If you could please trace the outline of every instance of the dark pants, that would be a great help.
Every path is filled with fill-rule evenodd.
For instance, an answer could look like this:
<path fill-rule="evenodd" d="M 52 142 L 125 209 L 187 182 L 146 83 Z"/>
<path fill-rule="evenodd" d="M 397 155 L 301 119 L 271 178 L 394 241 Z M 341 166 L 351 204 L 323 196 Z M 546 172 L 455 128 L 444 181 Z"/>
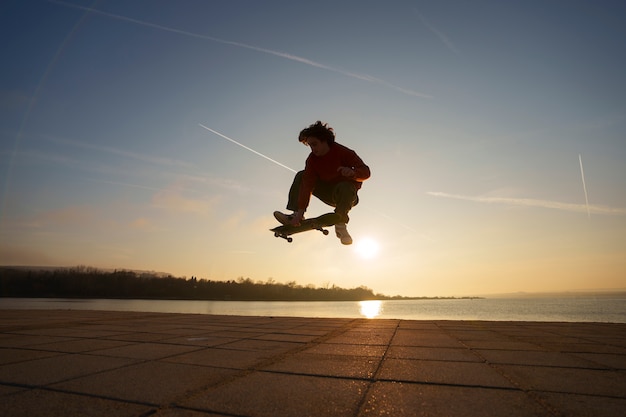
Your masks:
<path fill-rule="evenodd" d="M 345 181 L 334 184 L 318 181 L 315 186 L 312 194 L 326 204 L 335 208 L 335 212 L 341 216 L 343 222 L 347 223 L 349 220 L 348 213 L 350 209 L 358 204 L 359 200 L 357 194 L 357 190 L 354 184 L 349 181 Z M 300 188 L 304 171 L 301 171 L 296 174 L 292 185 L 290 189 L 287 209 L 293 211 L 297 211 Z"/>

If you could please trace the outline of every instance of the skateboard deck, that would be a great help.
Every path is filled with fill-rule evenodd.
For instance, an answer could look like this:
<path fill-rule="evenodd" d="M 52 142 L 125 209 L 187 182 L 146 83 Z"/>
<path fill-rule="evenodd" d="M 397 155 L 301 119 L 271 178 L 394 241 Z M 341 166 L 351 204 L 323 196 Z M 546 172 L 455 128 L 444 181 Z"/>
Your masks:
<path fill-rule="evenodd" d="M 329 231 L 325 228 L 339 223 L 340 219 L 336 213 L 328 213 L 317 217 L 303 220 L 299 226 L 283 225 L 270 229 L 274 234 L 275 237 L 280 237 L 290 242 L 294 241 L 291 235 L 312 230 L 317 230 L 321 232 L 325 235 L 329 235 Z"/>

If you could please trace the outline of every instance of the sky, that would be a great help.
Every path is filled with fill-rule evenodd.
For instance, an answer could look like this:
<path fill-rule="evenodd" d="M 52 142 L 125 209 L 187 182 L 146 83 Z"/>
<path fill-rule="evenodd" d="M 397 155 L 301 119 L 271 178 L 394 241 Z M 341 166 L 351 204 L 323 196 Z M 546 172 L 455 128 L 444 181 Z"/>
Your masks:
<path fill-rule="evenodd" d="M 462 296 L 497 293 L 626 289 L 626 3 L 618 0 L 498 0 L 378 1 L 108 0 L 4 0 L 0 10 L 0 265 L 84 266 L 164 272 L 181 277 L 220 280 L 249 279 L 316 286 L 367 287 L 386 295 L 423 296 Z M 284 210 L 294 173 L 302 168 L 310 150 L 297 141 L 299 131 L 319 119 L 334 128 L 338 142 L 356 151 L 373 172 L 359 192 L 360 202 L 350 213 L 351 247 L 316 231 L 295 235 L 292 244 L 272 235 L 273 210 Z M 313 199 L 306 216 L 311 217 L 333 210 Z"/>

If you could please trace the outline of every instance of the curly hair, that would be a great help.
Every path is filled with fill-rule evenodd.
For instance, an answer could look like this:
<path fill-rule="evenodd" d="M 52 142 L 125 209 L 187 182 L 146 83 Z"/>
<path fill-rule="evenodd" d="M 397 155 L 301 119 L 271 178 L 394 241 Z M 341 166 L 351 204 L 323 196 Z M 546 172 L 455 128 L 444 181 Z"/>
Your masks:
<path fill-rule="evenodd" d="M 317 121 L 301 131 L 298 138 L 299 141 L 306 145 L 308 137 L 314 137 L 323 142 L 327 142 L 331 146 L 335 141 L 335 136 L 333 128 L 329 127 L 328 124 Z"/>

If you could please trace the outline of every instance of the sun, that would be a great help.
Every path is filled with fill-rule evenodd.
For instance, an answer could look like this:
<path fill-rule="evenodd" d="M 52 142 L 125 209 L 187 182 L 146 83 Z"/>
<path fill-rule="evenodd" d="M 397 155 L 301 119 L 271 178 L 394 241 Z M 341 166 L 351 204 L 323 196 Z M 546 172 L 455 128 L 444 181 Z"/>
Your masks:
<path fill-rule="evenodd" d="M 354 249 L 357 255 L 364 259 L 370 259 L 374 258 L 378 255 L 380 248 L 378 242 L 374 239 L 368 237 L 360 239 L 356 242 Z"/>

